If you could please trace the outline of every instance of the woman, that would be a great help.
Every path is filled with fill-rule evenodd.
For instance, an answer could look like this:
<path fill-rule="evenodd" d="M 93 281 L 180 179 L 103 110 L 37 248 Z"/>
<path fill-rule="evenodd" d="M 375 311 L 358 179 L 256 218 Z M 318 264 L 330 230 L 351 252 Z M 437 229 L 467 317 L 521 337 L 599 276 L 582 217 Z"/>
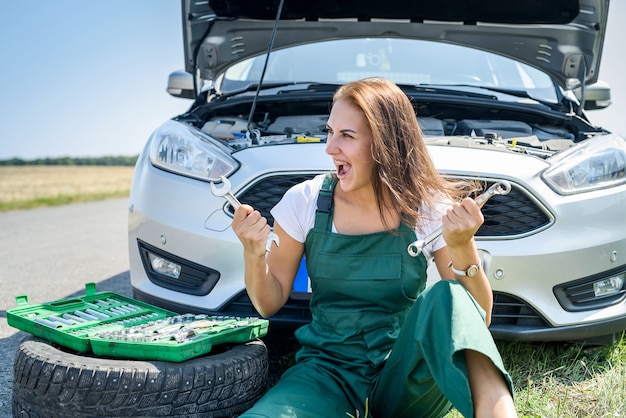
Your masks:
<path fill-rule="evenodd" d="M 302 256 L 306 258 L 312 288 L 311 309 L 313 321 L 295 331 L 302 346 L 296 356 L 296 364 L 284 373 L 280 380 L 244 417 L 322 417 L 371 416 L 375 417 L 444 416 L 453 405 L 466 417 L 516 416 L 510 380 L 487 327 L 492 309 L 492 291 L 481 268 L 473 236 L 484 220 L 479 207 L 467 194 L 467 188 L 441 178 L 430 159 L 409 99 L 396 85 L 383 78 L 370 78 L 343 85 L 335 94 L 328 123 L 327 154 L 333 158 L 337 171 L 294 186 L 272 210 L 280 243 L 266 256 L 266 240 L 270 229 L 264 217 L 245 204 L 235 212 L 232 226 L 244 246 L 246 288 L 254 306 L 263 317 L 272 316 L 287 302 Z M 407 253 L 407 245 L 443 224 L 443 236 L 414 258 Z M 433 258 L 443 280 L 425 289 L 427 260 Z M 462 271 L 472 266 L 473 278 Z"/>

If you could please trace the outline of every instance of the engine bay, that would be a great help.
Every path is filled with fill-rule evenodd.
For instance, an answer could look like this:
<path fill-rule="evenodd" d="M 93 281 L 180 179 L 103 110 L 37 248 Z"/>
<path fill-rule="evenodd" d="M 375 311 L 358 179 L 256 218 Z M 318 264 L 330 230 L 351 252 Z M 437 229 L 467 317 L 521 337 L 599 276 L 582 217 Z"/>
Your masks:
<path fill-rule="evenodd" d="M 491 100 L 483 102 L 445 99 L 437 100 L 423 100 L 416 96 L 411 98 L 425 142 L 430 145 L 462 147 L 487 148 L 499 151 L 521 153 L 545 159 L 576 144 L 584 139 L 607 132 L 590 124 L 585 118 L 569 112 L 565 114 L 549 109 L 534 107 L 515 106 Z M 329 115 L 331 92 L 303 94 L 292 93 L 260 96 L 252 117 L 248 116 L 250 112 L 251 99 L 250 95 L 221 98 L 217 97 L 195 107 L 179 118 L 191 123 L 235 152 L 250 147 L 307 142 L 326 142 L 326 125 Z"/>
<path fill-rule="evenodd" d="M 573 135 L 562 129 L 556 131 L 537 128 L 523 122 L 511 120 L 480 120 L 476 119 L 444 120 L 431 117 L 417 117 L 426 144 L 433 145 L 464 147 L 487 147 L 503 151 L 524 153 L 545 159 L 556 153 L 574 145 Z M 249 130 L 245 119 L 237 117 L 215 117 L 208 120 L 202 127 L 203 131 L 234 150 L 263 145 L 305 142 L 324 142 L 326 138 L 326 123 L 328 115 L 315 115 L 279 116 L 264 126 L 255 125 Z"/>

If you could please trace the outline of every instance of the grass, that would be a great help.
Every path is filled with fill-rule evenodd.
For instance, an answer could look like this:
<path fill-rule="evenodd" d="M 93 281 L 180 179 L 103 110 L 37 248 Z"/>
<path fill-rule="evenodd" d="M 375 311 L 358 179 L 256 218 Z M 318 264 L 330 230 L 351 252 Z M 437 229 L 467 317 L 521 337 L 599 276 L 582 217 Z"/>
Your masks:
<path fill-rule="evenodd" d="M 616 342 L 607 346 L 592 346 L 579 343 L 549 343 L 538 344 L 516 343 L 499 343 L 504 360 L 513 378 L 516 389 L 516 406 L 521 417 L 626 417 L 626 334 L 622 334 Z"/>
<path fill-rule="evenodd" d="M 581 343 L 530 343 L 497 341 L 504 362 L 514 381 L 516 406 L 520 417 L 540 418 L 559 418 L 584 417 L 605 418 L 626 417 L 626 334 L 622 334 L 613 344 L 602 346 L 588 345 Z M 0 166 L 0 211 L 64 204 L 128 196 L 134 167 L 119 166 Z M 270 358 L 273 379 L 293 363 L 293 355 L 297 347 L 293 338 L 280 336 L 278 343 L 268 345 L 272 354 Z M 446 418 L 462 417 L 457 411 L 451 411 Z"/>
<path fill-rule="evenodd" d="M 92 201 L 128 196 L 134 168 L 129 166 L 0 166 L 0 212 L 12 210 L 61 205 L 72 203 Z"/>

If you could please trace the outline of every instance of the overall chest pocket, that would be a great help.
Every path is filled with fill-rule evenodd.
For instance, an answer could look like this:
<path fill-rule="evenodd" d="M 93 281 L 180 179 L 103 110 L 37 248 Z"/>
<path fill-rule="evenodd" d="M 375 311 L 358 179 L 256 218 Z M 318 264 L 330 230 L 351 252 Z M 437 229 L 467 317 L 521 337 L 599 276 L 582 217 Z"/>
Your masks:
<path fill-rule="evenodd" d="M 345 254 L 325 253 L 318 253 L 315 269 L 317 274 L 312 275 L 312 285 L 314 291 L 324 295 L 327 300 L 333 300 L 348 305 L 352 302 L 358 305 L 360 303 L 383 306 L 394 311 L 398 308 L 397 304 L 411 300 L 420 284 L 417 277 L 407 277 L 403 273 L 402 257 L 398 253 L 352 254 Z"/>

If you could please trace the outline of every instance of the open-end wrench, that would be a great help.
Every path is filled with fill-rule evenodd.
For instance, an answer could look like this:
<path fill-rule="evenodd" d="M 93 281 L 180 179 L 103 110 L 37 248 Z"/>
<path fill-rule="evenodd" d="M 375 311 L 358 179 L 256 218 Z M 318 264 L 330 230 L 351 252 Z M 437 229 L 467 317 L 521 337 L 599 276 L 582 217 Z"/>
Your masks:
<path fill-rule="evenodd" d="M 239 201 L 231 191 L 231 184 L 229 180 L 224 176 L 220 176 L 220 179 L 223 185 L 221 188 L 216 187 L 215 183 L 213 182 L 210 183 L 211 191 L 214 195 L 220 197 L 224 197 L 235 210 L 242 204 Z M 266 247 L 266 251 L 269 252 L 271 251 L 272 242 L 274 242 L 278 248 L 279 244 L 279 237 L 275 233 L 270 231 L 267 242 Z"/>
<path fill-rule="evenodd" d="M 509 182 L 502 180 L 496 183 L 495 183 L 475 199 L 476 203 L 480 206 L 482 205 L 494 195 L 505 195 L 509 193 L 511 189 L 511 186 Z M 419 256 L 425 246 L 429 244 L 441 235 L 443 230 L 443 225 L 423 239 L 419 239 L 408 245 L 407 252 L 413 257 Z"/>

